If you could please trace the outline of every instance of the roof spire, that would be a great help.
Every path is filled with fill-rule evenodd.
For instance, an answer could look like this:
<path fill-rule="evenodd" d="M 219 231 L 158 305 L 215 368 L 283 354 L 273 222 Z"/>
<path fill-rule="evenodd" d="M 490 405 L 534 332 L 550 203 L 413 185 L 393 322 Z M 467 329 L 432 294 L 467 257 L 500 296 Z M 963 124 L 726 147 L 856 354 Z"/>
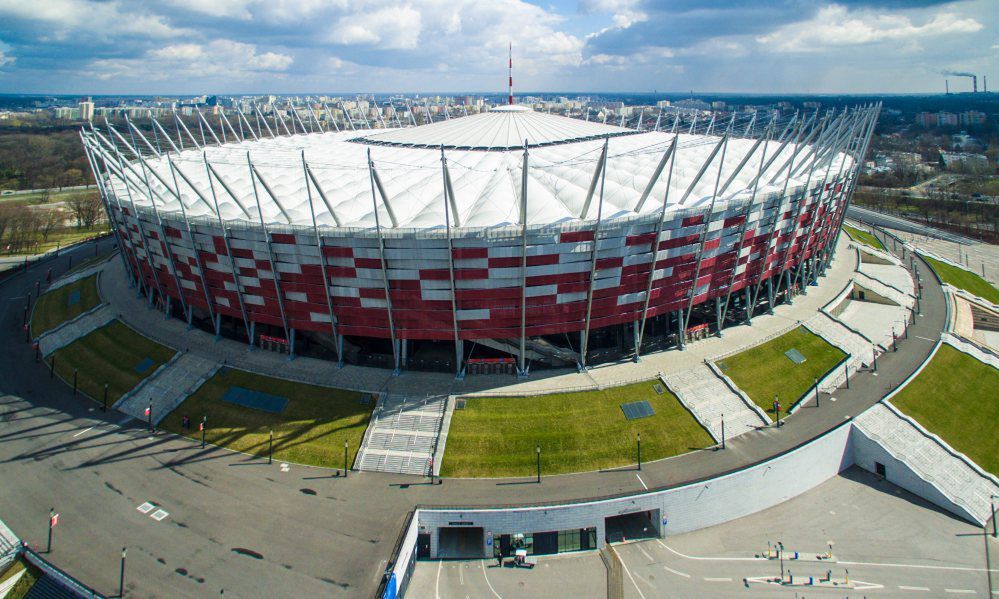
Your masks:
<path fill-rule="evenodd" d="M 512 42 L 510 42 L 509 47 L 509 55 L 508 70 L 509 74 L 508 85 L 508 104 L 512 106 L 514 104 L 512 91 L 513 87 L 512 68 Z"/>

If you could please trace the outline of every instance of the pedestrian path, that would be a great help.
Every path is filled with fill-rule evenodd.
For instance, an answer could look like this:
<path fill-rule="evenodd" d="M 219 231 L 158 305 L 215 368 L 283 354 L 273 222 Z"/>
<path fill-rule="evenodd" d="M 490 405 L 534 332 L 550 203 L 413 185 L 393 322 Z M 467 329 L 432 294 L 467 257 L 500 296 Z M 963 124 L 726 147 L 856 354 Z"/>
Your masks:
<path fill-rule="evenodd" d="M 147 419 L 145 411 L 152 404 L 152 420 L 157 424 L 181 404 L 184 400 L 217 372 L 222 364 L 185 351 L 177 355 L 116 402 L 114 407 L 120 411 L 143 421 Z"/>
<path fill-rule="evenodd" d="M 810 331 L 849 354 L 847 365 L 850 372 L 854 373 L 873 362 L 873 345 L 872 341 L 835 318 L 823 311 L 807 321 L 805 325 Z M 828 388 L 820 389 L 829 393 L 845 381 L 846 373 L 844 370 L 842 377 L 834 377 L 829 383 Z"/>
<path fill-rule="evenodd" d="M 77 281 L 94 275 L 102 271 L 104 267 L 104 261 L 99 262 L 86 268 L 62 277 L 53 282 L 45 291 L 49 292 Z"/>
<path fill-rule="evenodd" d="M 680 401 L 709 432 L 717 443 L 722 441 L 722 416 L 725 422 L 725 437 L 729 439 L 770 423 L 760 413 L 758 409 L 752 409 L 745 399 L 735 392 L 707 365 L 703 364 L 685 371 L 662 375 L 662 380 Z"/>
<path fill-rule="evenodd" d="M 355 466 L 357 470 L 428 475 L 447 404 L 447 396 L 432 396 L 417 398 L 388 393 L 382 396 L 375 410 L 364 441 L 356 459 Z"/>
<path fill-rule="evenodd" d="M 107 324 L 115 319 L 115 314 L 108 305 L 101 305 L 41 335 L 38 340 L 40 350 L 43 356 L 47 356 L 59 349 L 72 343 L 78 339 Z"/>
<path fill-rule="evenodd" d="M 966 457 L 945 445 L 936 437 L 928 433 L 884 403 L 877 403 L 855 419 L 854 426 L 867 437 L 878 443 L 881 447 L 945 497 L 964 510 L 981 525 L 990 518 L 990 495 L 999 494 L 999 483 L 970 464 Z"/>
<path fill-rule="evenodd" d="M 891 265 L 879 265 L 862 263 L 858 269 L 857 283 L 902 305 L 909 306 L 914 302 L 915 289 L 911 275 L 905 268 Z"/>

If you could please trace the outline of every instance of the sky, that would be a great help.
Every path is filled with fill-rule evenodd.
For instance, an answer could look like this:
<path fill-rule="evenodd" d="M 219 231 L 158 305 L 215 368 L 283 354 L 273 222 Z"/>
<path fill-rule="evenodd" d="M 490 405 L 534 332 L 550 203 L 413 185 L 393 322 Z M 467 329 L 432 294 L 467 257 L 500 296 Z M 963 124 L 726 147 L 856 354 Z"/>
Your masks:
<path fill-rule="evenodd" d="M 515 91 L 579 92 L 826 93 L 919 93 L 943 91 L 945 72 L 968 72 L 992 76 L 999 87 L 999 0 L 839 0 L 556 0 L 548 2 L 505 0 L 0 0 L 0 93 L 93 94 L 206 94 L 393 92 L 505 92 L 508 43 L 513 43 Z M 970 89 L 970 79 L 950 75 L 951 91 Z"/>

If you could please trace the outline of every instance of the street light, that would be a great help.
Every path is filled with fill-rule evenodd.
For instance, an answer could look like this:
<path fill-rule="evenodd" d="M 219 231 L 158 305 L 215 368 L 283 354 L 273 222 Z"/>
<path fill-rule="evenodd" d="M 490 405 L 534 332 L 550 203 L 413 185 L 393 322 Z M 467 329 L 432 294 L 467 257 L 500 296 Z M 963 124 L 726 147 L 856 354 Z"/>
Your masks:
<path fill-rule="evenodd" d="M 540 484 L 541 482 L 541 476 L 540 459 L 541 449 L 539 443 L 536 447 L 536 453 L 537 475 L 537 483 Z"/>
<path fill-rule="evenodd" d="M 123 591 L 124 577 L 126 558 L 127 548 L 123 546 L 121 554 L 120 574 L 119 585 L 119 593 L 118 597 L 121 598 L 123 597 Z"/>
<path fill-rule="evenodd" d="M 640 471 L 642 467 L 641 452 L 641 435 L 639 431 L 637 434 L 637 454 L 638 470 Z"/>
<path fill-rule="evenodd" d="M 783 551 L 784 547 L 781 541 L 777 541 L 778 552 L 778 556 L 780 564 L 781 576 L 780 580 L 782 585 L 784 581 Z"/>
<path fill-rule="evenodd" d="M 48 532 L 48 537 L 46 554 L 51 554 L 52 534 L 52 530 L 54 526 L 55 519 L 55 515 L 54 508 L 50 508 Z"/>
<path fill-rule="evenodd" d="M 344 477 L 347 478 L 348 462 L 348 441 L 344 440 Z"/>
<path fill-rule="evenodd" d="M 996 509 L 995 500 L 999 498 L 999 496 L 995 495 L 990 495 L 991 511 L 993 527 L 993 538 L 999 538 L 999 531 L 997 531 L 996 513 Z"/>
<path fill-rule="evenodd" d="M 269 431 L 269 447 L 268 464 L 272 464 L 273 450 L 273 431 L 271 428 Z"/>

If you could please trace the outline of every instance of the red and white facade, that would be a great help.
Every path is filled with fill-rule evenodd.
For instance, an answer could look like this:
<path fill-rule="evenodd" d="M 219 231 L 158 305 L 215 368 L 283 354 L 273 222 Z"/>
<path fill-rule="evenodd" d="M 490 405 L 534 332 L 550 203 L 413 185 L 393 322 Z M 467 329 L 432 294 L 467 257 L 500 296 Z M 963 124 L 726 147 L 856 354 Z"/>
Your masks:
<path fill-rule="evenodd" d="M 282 330 L 289 340 L 304 332 L 342 337 L 389 339 L 399 368 L 408 340 L 454 341 L 460 368 L 465 341 L 502 340 L 524 372 L 531 338 L 572 333 L 584 367 L 591 332 L 620 325 L 634 335 L 636 357 L 649 319 L 672 313 L 680 331 L 689 327 L 691 311 L 712 302 L 720 327 L 734 298 L 752 305 L 769 291 L 816 275 L 828 259 L 855 182 L 858 165 L 874 127 L 876 107 L 776 120 L 718 125 L 699 134 L 663 130 L 642 132 L 536 113 L 481 115 L 408 129 L 333 133 L 292 119 L 293 135 L 243 139 L 231 125 L 217 128 L 234 139 L 211 144 L 203 135 L 169 139 L 164 129 L 154 143 L 135 126 L 126 131 L 106 126 L 84 131 L 83 138 L 130 273 L 150 296 L 180 304 L 186 314 L 240 322 L 251 335 L 261 323 Z"/>

